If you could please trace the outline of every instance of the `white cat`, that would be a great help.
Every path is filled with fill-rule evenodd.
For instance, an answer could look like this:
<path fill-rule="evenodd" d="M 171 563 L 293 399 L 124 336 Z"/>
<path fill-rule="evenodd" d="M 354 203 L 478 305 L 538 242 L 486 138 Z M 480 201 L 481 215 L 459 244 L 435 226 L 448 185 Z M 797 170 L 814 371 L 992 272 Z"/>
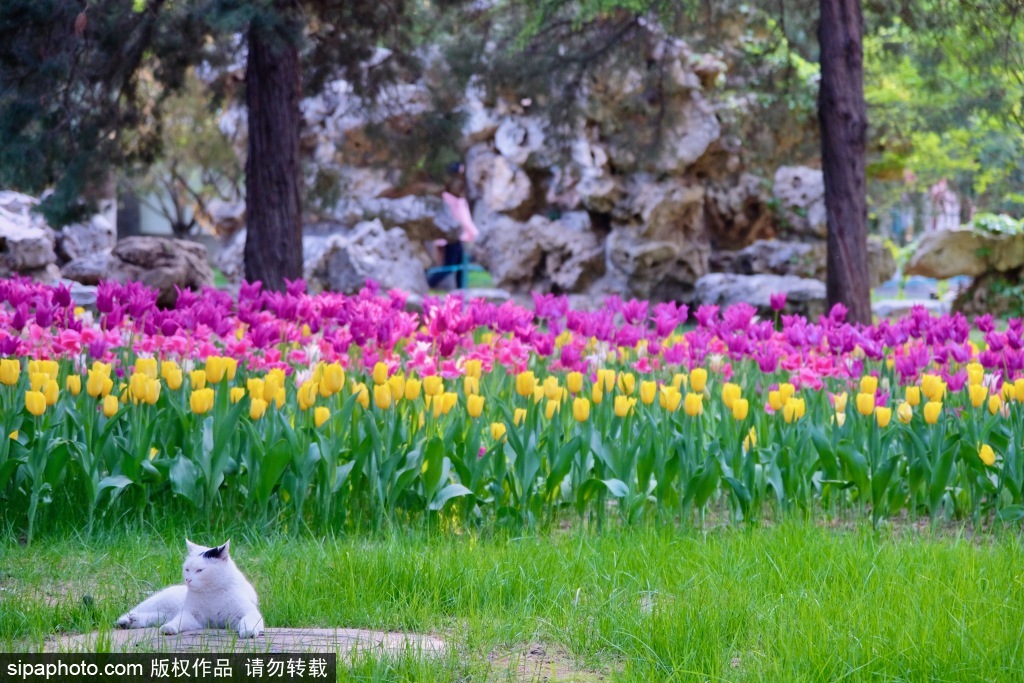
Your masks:
<path fill-rule="evenodd" d="M 218 547 L 208 548 L 186 541 L 188 553 L 183 566 L 184 585 L 171 586 L 153 595 L 117 620 L 116 625 L 121 628 L 141 628 L 160 624 L 160 632 L 167 635 L 209 627 L 237 629 L 240 638 L 248 638 L 262 635 L 264 631 L 263 619 L 259 610 L 257 594 L 229 556 L 229 541 Z"/>

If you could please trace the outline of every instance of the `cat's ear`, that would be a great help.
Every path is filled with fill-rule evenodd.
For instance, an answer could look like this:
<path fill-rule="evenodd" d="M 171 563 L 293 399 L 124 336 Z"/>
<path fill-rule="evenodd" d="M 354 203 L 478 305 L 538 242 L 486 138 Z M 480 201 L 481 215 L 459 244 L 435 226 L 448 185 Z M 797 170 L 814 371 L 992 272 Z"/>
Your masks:
<path fill-rule="evenodd" d="M 202 557 L 209 559 L 217 559 L 224 560 L 228 559 L 229 553 L 229 542 L 227 542 L 220 546 L 209 549 L 202 553 Z"/>
<path fill-rule="evenodd" d="M 186 544 L 187 550 L 189 555 L 197 554 L 199 551 L 204 549 L 203 547 L 193 543 L 190 540 L 186 539 Z"/>

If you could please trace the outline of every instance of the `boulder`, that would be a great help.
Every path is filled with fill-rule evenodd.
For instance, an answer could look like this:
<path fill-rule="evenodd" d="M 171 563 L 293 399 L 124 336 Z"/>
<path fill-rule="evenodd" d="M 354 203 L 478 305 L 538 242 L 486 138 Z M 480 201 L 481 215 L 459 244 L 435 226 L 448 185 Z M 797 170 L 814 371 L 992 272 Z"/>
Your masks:
<path fill-rule="evenodd" d="M 721 273 L 713 273 L 701 277 L 695 284 L 693 299 L 693 305 L 709 304 L 723 307 L 742 302 L 753 305 L 764 313 L 770 312 L 770 294 L 785 292 L 787 296 L 787 312 L 797 312 L 815 318 L 825 312 L 826 302 L 826 290 L 824 282 L 814 279 L 764 274 L 760 275 L 744 275 Z"/>
<path fill-rule="evenodd" d="M 629 296 L 657 301 L 674 300 L 688 300 L 692 294 L 694 283 L 708 271 L 708 259 L 710 251 L 708 244 L 699 240 L 678 239 L 673 241 L 652 239 L 642 234 L 641 228 L 616 226 L 610 233 L 605 243 L 607 262 L 624 286 L 624 290 Z"/>
<path fill-rule="evenodd" d="M 593 232 L 577 230 L 578 226 L 536 215 L 524 224 L 501 214 L 478 214 L 481 238 L 474 248 L 478 261 L 488 269 L 497 287 L 519 293 L 535 290 L 545 292 L 583 292 L 592 281 L 603 274 L 605 269 L 604 251 Z"/>
<path fill-rule="evenodd" d="M 206 220 L 210 229 L 217 235 L 232 235 L 245 227 L 245 213 L 246 207 L 244 199 L 231 201 L 215 198 L 206 203 Z"/>
<path fill-rule="evenodd" d="M 206 248 L 200 243 L 159 237 L 139 236 L 121 240 L 108 252 L 101 252 L 68 262 L 60 273 L 64 278 L 77 281 L 87 285 L 95 285 L 102 279 L 113 280 L 121 282 L 138 281 L 159 291 L 157 303 L 163 307 L 170 307 L 175 304 L 177 297 L 176 287 L 195 289 L 214 285 L 213 274 L 207 262 Z"/>
<path fill-rule="evenodd" d="M 705 212 L 710 239 L 716 249 L 739 249 L 759 239 L 770 239 L 775 236 L 777 228 L 774 214 L 769 205 L 769 198 L 763 188 L 763 180 L 753 174 L 744 173 L 730 182 L 720 183 L 708 187 L 705 194 Z"/>
<path fill-rule="evenodd" d="M 327 238 L 322 253 L 316 259 L 307 257 L 308 279 L 310 290 L 315 292 L 324 290 L 347 293 L 354 293 L 360 290 L 368 278 L 377 281 L 383 289 L 398 289 L 423 296 L 428 289 L 424 271 L 414 253 L 405 232 L 400 229 L 387 230 L 380 221 L 367 221 L 357 225 L 350 231 L 336 233 Z"/>
<path fill-rule="evenodd" d="M 479 197 L 488 213 L 505 213 L 521 218 L 529 216 L 533 195 L 533 188 L 529 177 L 524 170 L 505 157 L 483 147 L 473 147 L 467 155 L 466 162 L 466 176 L 470 195 L 475 198 Z"/>
<path fill-rule="evenodd" d="M 778 204 L 784 223 L 781 230 L 801 236 L 823 238 L 827 237 L 827 219 L 824 196 L 823 174 L 821 170 L 800 166 L 781 166 L 776 172 L 774 180 L 773 195 Z"/>
<path fill-rule="evenodd" d="M 524 167 L 532 155 L 542 150 L 544 146 L 545 138 L 542 126 L 538 120 L 532 117 L 508 117 L 502 120 L 494 135 L 494 144 L 496 151 L 517 166 Z"/>
<path fill-rule="evenodd" d="M 71 224 L 61 229 L 58 239 L 57 253 L 64 262 L 70 261 L 93 254 L 108 251 L 114 247 L 117 238 L 116 228 L 105 216 L 98 214 L 86 222 Z"/>
<path fill-rule="evenodd" d="M 988 272 L 1006 272 L 1016 270 L 1024 266 L 1024 234 L 1010 235 L 995 234 L 971 229 L 956 230 L 942 230 L 926 233 L 919 241 L 905 269 L 905 275 L 917 275 L 938 279 L 945 279 L 961 275 L 976 277 Z"/>
<path fill-rule="evenodd" d="M 825 281 L 827 264 L 827 247 L 825 241 L 799 242 L 773 239 L 769 240 L 758 240 L 744 249 L 733 252 L 718 252 L 713 256 L 712 270 L 745 275 L 764 274 L 788 275 Z M 878 237 L 868 237 L 868 259 L 870 287 L 875 288 L 892 278 L 896 271 L 895 261 L 890 251 Z"/>
<path fill-rule="evenodd" d="M 56 262 L 55 237 L 43 218 L 33 211 L 40 202 L 36 198 L 16 192 L 2 191 L 0 195 L 0 271 L 26 273 L 30 271 L 37 271 Z"/>

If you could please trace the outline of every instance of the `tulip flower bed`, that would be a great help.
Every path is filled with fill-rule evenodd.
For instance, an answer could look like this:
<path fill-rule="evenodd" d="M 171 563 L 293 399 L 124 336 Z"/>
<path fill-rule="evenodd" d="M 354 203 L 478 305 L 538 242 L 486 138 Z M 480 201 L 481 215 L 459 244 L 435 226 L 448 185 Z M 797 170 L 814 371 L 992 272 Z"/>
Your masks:
<path fill-rule="evenodd" d="M 740 522 L 785 513 L 864 516 L 875 522 L 896 515 L 1007 521 L 1024 518 L 1024 323 L 1014 319 L 1000 331 L 990 318 L 932 317 L 922 309 L 899 321 L 864 328 L 846 324 L 841 306 L 816 322 L 789 316 L 760 320 L 751 306 L 701 307 L 691 316 L 685 306 L 610 299 L 597 313 L 571 311 L 565 298 L 535 295 L 535 309 L 450 298 L 426 301 L 423 314 L 406 312 L 404 296 L 368 288 L 356 296 L 306 294 L 300 281 L 281 294 L 244 284 L 237 299 L 221 291 L 181 292 L 174 310 L 158 310 L 154 292 L 138 285 L 101 284 L 94 314 L 74 308 L 68 291 L 11 279 L 0 283 L 0 426 L 10 438 L 0 439 L 0 520 L 33 533 L 41 521 L 72 520 L 90 529 L 97 519 L 154 518 L 176 511 L 198 511 L 209 521 L 238 518 L 326 529 L 434 518 L 458 525 L 501 523 L 543 527 L 566 515 L 596 521 L 686 523 L 711 511 Z"/>

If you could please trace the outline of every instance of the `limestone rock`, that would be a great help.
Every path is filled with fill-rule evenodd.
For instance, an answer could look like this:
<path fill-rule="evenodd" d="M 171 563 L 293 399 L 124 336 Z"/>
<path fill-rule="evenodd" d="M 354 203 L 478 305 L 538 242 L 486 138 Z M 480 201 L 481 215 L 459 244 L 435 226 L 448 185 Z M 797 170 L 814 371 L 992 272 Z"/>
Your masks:
<path fill-rule="evenodd" d="M 58 241 L 57 251 L 62 260 L 66 262 L 112 249 L 116 242 L 116 227 L 104 216 L 98 214 L 86 222 L 68 225 L 61 229 Z"/>
<path fill-rule="evenodd" d="M 543 130 L 539 121 L 531 117 L 509 117 L 502 120 L 495 133 L 494 144 L 497 151 L 515 165 L 523 167 L 527 165 L 530 156 L 543 149 L 545 138 Z"/>
<path fill-rule="evenodd" d="M 964 230 L 942 230 L 926 233 L 919 242 L 905 270 L 905 274 L 944 279 L 960 275 L 979 276 L 989 271 L 1000 272 L 1012 271 L 1024 266 L 1024 234 L 1012 235 L 999 235 L 970 229 Z"/>
<path fill-rule="evenodd" d="M 765 274 L 788 275 L 825 281 L 827 265 L 827 247 L 824 241 L 801 242 L 773 239 L 769 240 L 758 240 L 744 249 L 734 252 L 717 252 L 713 258 L 713 270 L 744 275 Z M 874 288 L 891 279 L 896 271 L 895 259 L 879 237 L 871 236 L 868 240 L 868 259 L 870 287 Z"/>
<path fill-rule="evenodd" d="M 604 252 L 593 231 L 582 232 L 569 225 L 540 216 L 534 216 L 526 224 L 501 215 L 488 215 L 477 221 L 481 229 L 481 239 L 474 248 L 477 258 L 490 272 L 497 286 L 513 292 L 541 291 L 572 292 L 583 291 L 595 279 L 603 274 L 605 266 Z"/>
<path fill-rule="evenodd" d="M 471 196 L 480 198 L 487 211 L 494 213 L 505 213 L 518 217 L 529 214 L 533 191 L 530 179 L 526 172 L 508 159 L 485 148 L 475 147 L 467 154 L 466 171 L 467 182 Z"/>
<path fill-rule="evenodd" d="M 705 196 L 705 211 L 710 239 L 717 249 L 740 249 L 759 239 L 770 239 L 775 236 L 777 229 L 775 218 L 769 206 L 768 198 L 762 187 L 763 179 L 748 173 L 742 173 L 739 177 L 723 183 L 718 183 L 707 188 Z"/>
<path fill-rule="evenodd" d="M 677 239 L 671 241 L 652 239 L 642 234 L 640 227 L 620 227 L 613 228 L 606 241 L 607 260 L 609 265 L 620 278 L 625 290 L 630 296 L 658 301 L 673 300 L 688 300 L 692 294 L 694 283 L 707 272 L 710 249 L 707 243 L 699 240 Z"/>
<path fill-rule="evenodd" d="M 827 236 L 827 219 L 824 196 L 823 171 L 801 166 L 797 167 L 783 166 L 776 171 L 773 192 L 775 198 L 778 202 L 788 231 L 797 235 L 823 238 Z"/>
<path fill-rule="evenodd" d="M 411 247 L 407 235 L 400 229 L 387 230 L 380 221 L 367 221 L 357 225 L 350 231 L 331 235 L 324 244 L 323 254 L 314 262 L 310 260 L 311 272 L 308 280 L 311 291 L 325 290 L 348 293 L 355 293 L 364 286 L 367 279 L 372 279 L 378 282 L 383 289 L 397 289 L 421 295 L 428 291 L 425 274 Z"/>
<path fill-rule="evenodd" d="M 158 305 L 165 307 L 173 306 L 177 298 L 176 287 L 195 289 L 213 285 L 214 278 L 207 261 L 206 248 L 200 243 L 159 237 L 137 236 L 121 240 L 108 252 L 99 252 L 68 263 L 62 271 L 62 277 L 89 285 L 96 285 L 102 278 L 121 282 L 138 281 L 159 291 Z"/>
<path fill-rule="evenodd" d="M 713 273 L 701 277 L 695 284 L 693 305 L 710 304 L 725 307 L 736 303 L 745 302 L 754 306 L 763 312 L 770 311 L 770 294 L 785 292 L 787 296 L 787 309 L 791 312 L 800 312 L 814 319 L 825 312 L 826 292 L 825 284 L 818 280 L 792 276 L 766 275 L 744 275 L 720 273 Z"/>
<path fill-rule="evenodd" d="M 8 271 L 23 272 L 42 269 L 56 261 L 54 234 L 48 227 L 42 217 L 32 211 L 40 201 L 33 197 L 12 191 L 1 191 L 0 196 L 0 267 Z"/>

